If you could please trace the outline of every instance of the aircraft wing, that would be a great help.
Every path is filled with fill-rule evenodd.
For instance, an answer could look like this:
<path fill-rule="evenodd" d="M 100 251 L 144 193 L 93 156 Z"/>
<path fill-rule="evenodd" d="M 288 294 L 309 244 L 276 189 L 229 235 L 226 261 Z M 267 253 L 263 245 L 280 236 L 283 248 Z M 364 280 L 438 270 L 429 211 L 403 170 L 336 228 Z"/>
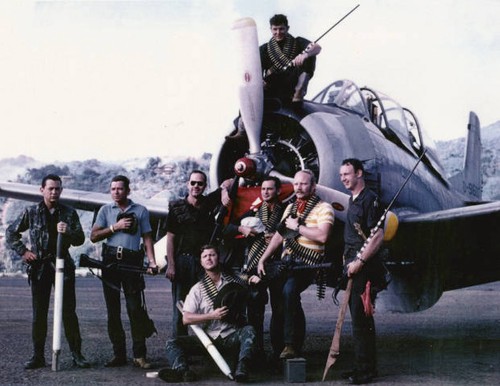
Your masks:
<path fill-rule="evenodd" d="M 384 308 L 395 311 L 412 312 L 429 308 L 436 302 L 444 291 L 500 280 L 500 243 L 498 239 L 500 235 L 500 201 L 416 215 L 399 216 L 399 227 L 395 238 L 387 245 L 389 252 L 386 265 L 391 274 L 392 282 L 381 298 L 390 298 L 384 302 Z"/>
<path fill-rule="evenodd" d="M 68 189 L 64 188 L 60 201 L 65 204 L 69 205 L 76 209 L 90 211 L 94 211 L 98 209 L 103 205 L 112 202 L 109 193 L 100 193 L 87 191 Z M 5 197 L 28 201 L 37 202 L 42 199 L 39 186 L 18 183 L 4 182 L 0 182 L 0 196 Z M 134 201 L 148 208 L 151 216 L 160 218 L 166 216 L 168 211 L 168 202 L 159 200 L 149 199 L 142 199 L 131 197 Z"/>
<path fill-rule="evenodd" d="M 145 206 L 150 211 L 150 220 L 154 231 L 155 245 L 155 254 L 158 267 L 163 268 L 166 264 L 166 239 L 162 232 L 158 231 L 160 227 L 159 225 L 161 220 L 165 219 L 168 212 L 168 201 L 164 200 L 146 199 L 134 198 L 133 195 L 131 197 L 135 202 Z M 61 196 L 60 201 L 65 204 L 69 205 L 76 209 L 95 212 L 103 205 L 111 202 L 110 194 L 70 189 L 65 188 Z M 0 182 L 0 197 L 12 198 L 26 201 L 37 202 L 41 201 L 42 197 L 39 186 L 25 184 L 6 182 Z"/>

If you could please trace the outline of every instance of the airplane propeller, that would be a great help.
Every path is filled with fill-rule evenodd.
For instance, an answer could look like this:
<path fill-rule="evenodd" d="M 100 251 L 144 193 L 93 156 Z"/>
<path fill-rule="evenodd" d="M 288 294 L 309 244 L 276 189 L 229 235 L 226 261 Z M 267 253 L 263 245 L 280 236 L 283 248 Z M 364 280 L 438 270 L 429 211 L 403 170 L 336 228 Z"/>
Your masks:
<path fill-rule="evenodd" d="M 249 154 L 237 161 L 234 168 L 237 175 L 247 178 L 269 174 L 280 178 L 282 182 L 293 183 L 293 176 L 287 176 L 274 169 L 273 161 L 262 151 L 261 138 L 264 100 L 262 74 L 256 24 L 253 19 L 248 17 L 234 21 L 233 28 L 236 34 L 237 44 L 239 51 L 239 78 L 241 82 L 239 89 L 240 112 L 249 143 Z M 317 193 L 322 199 L 334 204 L 337 215 L 341 220 L 345 221 L 345 215 L 349 200 L 349 195 L 326 186 L 318 184 L 316 188 Z"/>
<path fill-rule="evenodd" d="M 263 114 L 263 98 L 262 70 L 260 58 L 256 25 L 255 21 L 251 18 L 247 17 L 234 21 L 233 28 L 236 34 L 237 43 L 236 45 L 240 50 L 238 57 L 239 59 L 239 78 L 240 82 L 239 89 L 240 113 L 248 137 L 250 154 L 255 154 L 260 153 L 261 149 L 261 140 L 260 142 Z"/>

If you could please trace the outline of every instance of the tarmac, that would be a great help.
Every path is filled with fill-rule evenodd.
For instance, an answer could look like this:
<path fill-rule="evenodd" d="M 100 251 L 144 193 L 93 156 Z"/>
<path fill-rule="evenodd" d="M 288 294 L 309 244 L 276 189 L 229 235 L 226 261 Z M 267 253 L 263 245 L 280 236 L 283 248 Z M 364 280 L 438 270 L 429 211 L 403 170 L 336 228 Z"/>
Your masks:
<path fill-rule="evenodd" d="M 425 311 L 409 314 L 375 313 L 377 332 L 379 375 L 376 385 L 500 385 L 500 281 L 488 284 L 446 292 L 435 306 Z M 171 333 L 170 323 L 172 306 L 169 282 L 163 276 L 147 277 L 146 299 L 149 312 L 158 330 L 158 335 L 148 339 L 148 357 L 155 369 L 145 370 L 132 367 L 131 358 L 127 366 L 118 368 L 105 368 L 103 364 L 111 358 L 112 352 L 106 329 L 106 313 L 100 280 L 93 277 L 77 277 L 77 308 L 83 340 L 83 353 L 92 365 L 90 369 L 80 369 L 73 366 L 69 349 L 64 337 L 60 357 L 60 369 L 52 372 L 50 364 L 39 370 L 24 370 L 23 365 L 32 355 L 31 330 L 32 313 L 30 288 L 25 277 L 0 277 L 0 347 L 1 351 L 0 372 L 0 385 L 146 385 L 154 386 L 167 384 L 158 378 L 149 378 L 145 375 L 166 366 L 164 346 Z M 307 335 L 303 356 L 306 361 L 306 382 L 295 385 L 347 384 L 340 377 L 340 373 L 353 367 L 353 351 L 349 315 L 347 315 L 342 334 L 340 357 L 329 372 L 326 382 L 320 382 L 339 310 L 331 301 L 331 288 L 323 300 L 317 300 L 313 285 L 302 297 L 307 320 Z M 192 358 L 192 368 L 199 378 L 197 385 L 226 385 L 235 383 L 222 374 L 207 355 L 199 355 Z M 286 385 L 281 364 L 270 368 L 262 364 L 251 372 L 249 385 Z M 46 360 L 50 363 L 52 356 L 52 304 L 49 313 L 49 331 L 46 347 Z M 130 328 L 122 300 L 122 318 L 130 344 Z M 268 330 L 269 311 L 266 315 L 266 349 L 270 350 Z"/>

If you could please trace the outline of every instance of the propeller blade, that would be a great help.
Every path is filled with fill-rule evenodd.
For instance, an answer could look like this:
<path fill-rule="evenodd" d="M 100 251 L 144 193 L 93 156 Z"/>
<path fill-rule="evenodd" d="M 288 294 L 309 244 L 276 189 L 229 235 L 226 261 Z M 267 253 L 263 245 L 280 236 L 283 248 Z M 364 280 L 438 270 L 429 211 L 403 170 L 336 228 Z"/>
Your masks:
<path fill-rule="evenodd" d="M 316 193 L 322 200 L 330 203 L 334 207 L 335 213 L 335 217 L 344 222 L 345 222 L 346 218 L 347 211 L 349 204 L 349 195 L 342 192 L 326 186 L 317 184 L 316 187 Z M 293 178 L 286 176 L 274 170 L 270 172 L 271 177 L 272 176 L 278 177 L 284 183 L 289 183 L 293 184 Z"/>
<path fill-rule="evenodd" d="M 255 154 L 260 152 L 261 148 L 261 131 L 263 115 L 263 88 L 262 71 L 256 25 L 255 21 L 251 18 L 243 18 L 235 21 L 232 28 L 236 34 L 236 44 L 239 49 L 239 65 L 238 74 L 240 83 L 239 90 L 240 114 L 248 137 L 250 154 Z"/>

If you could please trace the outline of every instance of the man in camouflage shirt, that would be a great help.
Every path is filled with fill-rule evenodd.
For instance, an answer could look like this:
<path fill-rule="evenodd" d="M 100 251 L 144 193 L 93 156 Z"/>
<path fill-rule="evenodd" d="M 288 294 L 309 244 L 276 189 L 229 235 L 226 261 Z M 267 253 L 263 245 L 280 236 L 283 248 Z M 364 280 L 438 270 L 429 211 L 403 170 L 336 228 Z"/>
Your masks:
<path fill-rule="evenodd" d="M 58 202 L 63 188 L 60 176 L 49 174 L 43 178 L 40 190 L 44 199 L 38 204 L 28 207 L 6 230 L 6 245 L 18 254 L 28 266 L 28 273 L 31 286 L 33 311 L 32 337 L 34 348 L 34 355 L 25 365 L 25 369 L 33 369 L 45 366 L 44 350 L 47 332 L 47 320 L 51 290 L 55 280 L 55 264 L 58 233 L 62 236 L 61 256 L 64 260 L 63 309 L 63 321 L 66 337 L 71 351 L 74 364 L 82 368 L 90 367 L 88 363 L 81 353 L 81 339 L 78 319 L 76 313 L 75 278 L 75 265 L 68 251 L 70 245 L 77 246 L 83 244 L 85 237 L 76 211 L 72 208 Z M 23 243 L 21 234 L 29 229 L 30 249 Z"/>

